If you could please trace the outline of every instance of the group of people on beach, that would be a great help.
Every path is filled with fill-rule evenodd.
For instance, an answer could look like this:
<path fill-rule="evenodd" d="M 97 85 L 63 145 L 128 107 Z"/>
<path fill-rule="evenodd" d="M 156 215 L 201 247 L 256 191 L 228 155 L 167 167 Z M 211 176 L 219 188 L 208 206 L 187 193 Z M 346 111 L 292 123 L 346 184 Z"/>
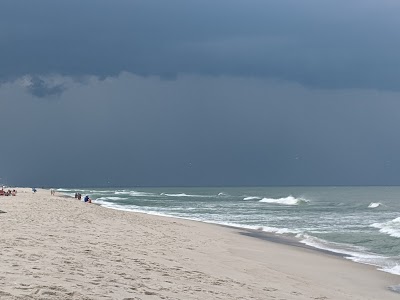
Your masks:
<path fill-rule="evenodd" d="M 88 195 L 87 194 L 84 198 L 84 202 L 88 203 L 92 203 L 92 201 Z M 75 198 L 79 200 L 81 200 L 82 195 L 79 193 L 75 193 Z"/>
<path fill-rule="evenodd" d="M 11 190 L 9 189 L 6 191 L 5 192 L 4 187 L 2 187 L 0 191 L 0 196 L 15 196 L 17 195 L 17 191 L 15 189 Z"/>

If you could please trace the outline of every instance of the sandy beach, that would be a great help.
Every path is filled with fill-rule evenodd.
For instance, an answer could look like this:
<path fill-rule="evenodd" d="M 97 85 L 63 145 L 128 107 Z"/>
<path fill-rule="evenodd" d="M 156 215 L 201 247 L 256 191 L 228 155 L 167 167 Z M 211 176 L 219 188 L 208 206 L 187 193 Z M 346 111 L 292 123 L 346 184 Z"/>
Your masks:
<path fill-rule="evenodd" d="M 75 199 L 62 197 L 58 194 L 51 196 L 50 191 L 40 189 L 35 194 L 29 189 L 18 188 L 18 196 L 0 197 L 0 223 L 0 299 L 212 299 L 333 299 L 337 300 L 400 299 L 400 294 L 390 291 L 388 287 L 400 284 L 400 277 L 375 270 L 372 266 L 358 264 L 337 256 L 310 249 L 270 241 L 250 236 L 248 232 L 238 229 L 197 222 L 115 210 L 81 202 Z"/>

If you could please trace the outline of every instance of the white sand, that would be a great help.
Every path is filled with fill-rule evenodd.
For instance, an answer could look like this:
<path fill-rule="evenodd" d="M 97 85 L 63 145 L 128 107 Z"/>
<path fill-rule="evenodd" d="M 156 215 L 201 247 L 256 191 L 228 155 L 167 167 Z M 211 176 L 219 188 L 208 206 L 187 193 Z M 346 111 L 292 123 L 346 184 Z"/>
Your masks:
<path fill-rule="evenodd" d="M 0 209 L 7 213 L 0 213 L 0 299 L 192 299 L 348 299 L 355 300 L 380 299 L 385 300 L 400 299 L 400 295 L 388 290 L 388 286 L 400 284 L 400 277 L 379 271 L 373 268 L 320 252 L 266 241 L 241 235 L 239 230 L 214 225 L 107 209 L 96 205 L 50 195 L 49 190 L 39 190 L 35 195 L 28 189 L 20 189 L 16 197 L 0 197 Z"/>

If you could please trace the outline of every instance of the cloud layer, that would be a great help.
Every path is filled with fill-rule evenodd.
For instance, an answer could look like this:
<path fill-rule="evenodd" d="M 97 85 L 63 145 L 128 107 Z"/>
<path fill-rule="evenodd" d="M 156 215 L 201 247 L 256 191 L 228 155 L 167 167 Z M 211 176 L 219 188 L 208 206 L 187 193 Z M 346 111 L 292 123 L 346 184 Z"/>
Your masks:
<path fill-rule="evenodd" d="M 121 0 L 55 1 L 3 0 L 0 5 L 0 27 L 8 29 L 0 33 L 1 81 L 8 81 L 24 75 L 39 75 L 58 74 L 76 77 L 91 75 L 102 77 L 115 76 L 125 71 L 142 76 L 159 76 L 168 80 L 182 74 L 267 78 L 296 82 L 310 87 L 323 88 L 364 88 L 390 90 L 400 90 L 400 41 L 397 37 L 397 30 L 400 26 L 398 15 L 400 4 L 395 1 L 316 1 L 263 1 L 259 0 L 243 1 L 233 0 L 210 1 L 179 0 L 161 1 L 129 1 Z M 38 96 L 43 95 L 34 88 L 33 91 Z"/>

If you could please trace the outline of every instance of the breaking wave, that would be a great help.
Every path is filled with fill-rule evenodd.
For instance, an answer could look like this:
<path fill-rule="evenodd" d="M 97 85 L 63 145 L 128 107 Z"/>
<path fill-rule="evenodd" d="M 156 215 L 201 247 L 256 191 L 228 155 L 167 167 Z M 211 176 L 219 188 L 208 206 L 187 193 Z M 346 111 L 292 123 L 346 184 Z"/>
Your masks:
<path fill-rule="evenodd" d="M 379 270 L 393 274 L 398 275 L 400 275 L 400 265 L 396 265 L 394 266 L 384 267 L 379 269 Z"/>
<path fill-rule="evenodd" d="M 332 252 L 344 255 L 344 257 L 355 262 L 381 267 L 379 270 L 394 274 L 398 274 L 400 268 L 393 263 L 388 257 L 380 255 L 374 253 L 370 253 L 363 247 L 346 244 L 331 242 L 311 236 L 307 234 L 299 234 L 296 238 L 300 238 L 302 243 L 315 248 Z"/>
<path fill-rule="evenodd" d="M 309 200 L 301 198 L 296 198 L 292 196 L 287 196 L 289 197 L 274 199 L 276 198 L 264 198 L 259 201 L 260 202 L 273 204 L 288 205 L 294 205 L 305 204 L 309 202 Z"/>
<path fill-rule="evenodd" d="M 230 196 L 228 194 L 221 192 L 220 193 L 219 192 L 217 196 L 221 197 L 225 197 Z"/>
<path fill-rule="evenodd" d="M 373 202 L 369 204 L 368 207 L 369 208 L 376 208 L 382 205 L 382 204 L 378 202 L 379 203 L 375 203 Z"/>
<path fill-rule="evenodd" d="M 387 234 L 393 237 L 400 238 L 400 217 L 398 217 L 390 221 L 382 223 L 376 223 L 369 225 L 372 227 L 380 229 L 379 232 L 386 234 Z"/>
<path fill-rule="evenodd" d="M 117 191 L 113 193 L 117 195 L 126 195 L 134 197 L 153 196 L 157 196 L 155 195 L 157 194 L 144 192 L 132 191 Z"/>
<path fill-rule="evenodd" d="M 209 197 L 215 197 L 215 194 L 214 196 L 204 195 L 195 195 L 182 193 L 176 194 L 162 193 L 159 195 L 163 196 L 174 197 L 196 197 L 200 198 Z"/>
<path fill-rule="evenodd" d="M 115 197 L 101 197 L 99 198 L 95 199 L 97 200 L 124 200 L 127 198 Z"/>
<path fill-rule="evenodd" d="M 257 200 L 262 199 L 260 197 L 252 196 L 248 197 L 246 197 L 242 199 L 246 201 L 249 200 Z"/>

